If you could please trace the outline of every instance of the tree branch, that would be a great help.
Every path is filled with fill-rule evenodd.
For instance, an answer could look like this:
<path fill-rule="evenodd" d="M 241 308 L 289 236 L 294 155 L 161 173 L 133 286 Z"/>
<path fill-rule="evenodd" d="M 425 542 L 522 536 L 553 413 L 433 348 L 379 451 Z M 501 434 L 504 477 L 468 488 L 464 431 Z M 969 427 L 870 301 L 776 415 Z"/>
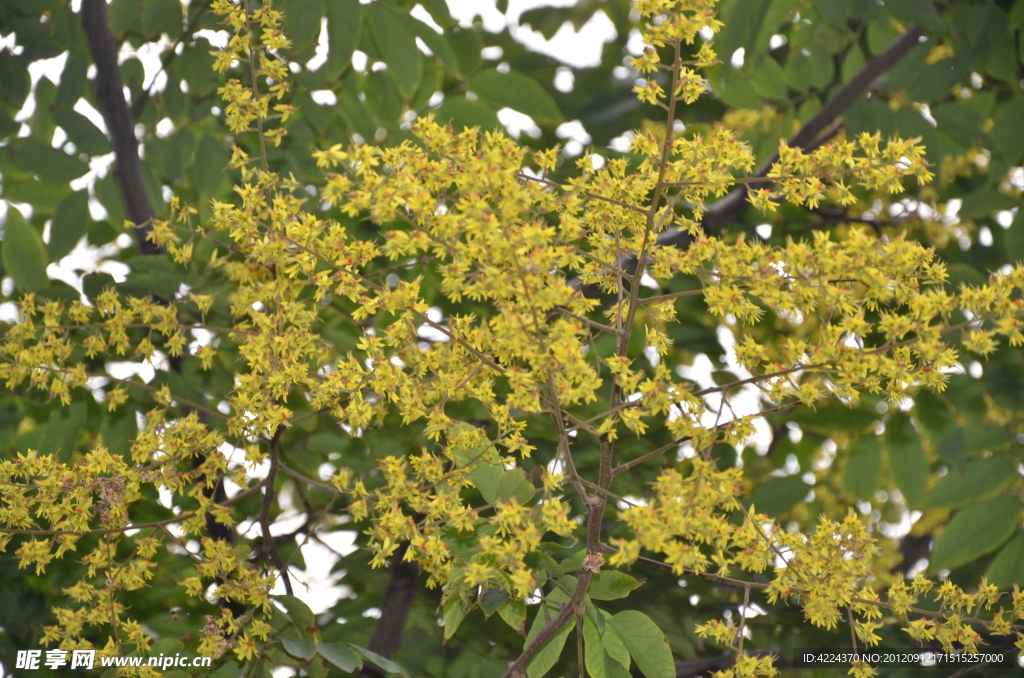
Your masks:
<path fill-rule="evenodd" d="M 264 488 L 264 494 L 258 519 L 262 535 L 262 552 L 264 557 L 269 557 L 280 574 L 282 578 L 288 595 L 293 595 L 293 590 L 286 566 L 279 553 L 270 529 L 270 515 L 276 494 L 275 483 L 278 469 L 280 465 L 279 456 L 279 448 L 280 438 L 284 429 L 279 427 L 270 442 L 270 466 Z"/>
<path fill-rule="evenodd" d="M 875 57 L 853 78 L 810 120 L 787 142 L 789 146 L 807 150 L 815 145 L 815 140 L 823 133 L 827 136 L 831 125 L 853 103 L 874 79 L 896 64 L 918 43 L 924 32 L 920 27 L 913 25 L 884 51 Z M 718 233 L 725 225 L 733 221 L 747 209 L 747 187 L 745 183 L 741 183 L 723 198 L 707 207 L 701 225 L 704 232 L 710 234 Z M 693 238 L 687 231 L 674 230 L 661 232 L 655 241 L 660 247 L 672 246 L 682 249 L 687 247 Z M 578 278 L 570 282 L 570 286 L 581 291 L 588 299 L 600 296 L 598 285 L 585 285 Z M 637 259 L 628 255 L 616 263 L 616 267 L 632 274 L 637 270 Z M 766 177 L 772 166 L 778 159 L 777 151 L 760 166 L 754 178 Z"/>
<path fill-rule="evenodd" d="M 139 253 L 143 255 L 160 253 L 160 248 L 145 238 L 151 230 L 149 223 L 155 214 L 144 183 L 137 140 L 134 133 L 134 119 L 123 92 L 123 81 L 117 58 L 117 46 L 109 30 L 107 4 L 105 0 L 82 0 L 80 19 L 96 69 L 96 95 L 115 154 L 114 175 L 128 219 L 140 227 L 136 231 L 136 242 Z"/>
<path fill-rule="evenodd" d="M 419 569 L 415 562 L 403 560 L 409 546 L 409 541 L 403 541 L 393 554 L 389 580 L 381 606 L 381 615 L 376 624 L 367 649 L 391 660 L 400 645 L 409 611 L 413 603 Z M 384 678 L 385 672 L 374 664 L 367 661 L 356 678 Z"/>
<path fill-rule="evenodd" d="M 855 76 L 810 120 L 787 142 L 789 146 L 808 149 L 819 135 L 827 130 L 838 117 L 853 104 L 874 79 L 896 64 L 914 47 L 918 45 L 925 32 L 918 26 L 912 25 L 884 51 L 876 56 Z M 738 217 L 746 208 L 747 187 L 741 184 L 725 197 L 708 208 L 702 222 L 703 230 L 708 233 L 716 233 L 726 224 Z M 761 166 L 755 176 L 764 178 L 778 159 L 777 149 Z M 675 244 L 670 242 L 662 243 L 659 237 L 659 244 Z M 677 233 L 666 233 L 665 236 L 673 236 Z"/>

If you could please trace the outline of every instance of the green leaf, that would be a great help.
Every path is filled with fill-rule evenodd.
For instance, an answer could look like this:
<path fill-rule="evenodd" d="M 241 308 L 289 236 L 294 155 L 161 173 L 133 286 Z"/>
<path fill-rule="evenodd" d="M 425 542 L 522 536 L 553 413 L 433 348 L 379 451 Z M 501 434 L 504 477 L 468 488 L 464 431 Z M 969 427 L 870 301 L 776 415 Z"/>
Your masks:
<path fill-rule="evenodd" d="M 937 540 L 932 554 L 930 567 L 933 572 L 959 567 L 995 550 L 1009 538 L 1020 521 L 1021 507 L 1017 498 L 1005 495 L 1001 495 L 981 504 L 976 505 L 961 511 L 951 520 Z"/>
<path fill-rule="evenodd" d="M 664 634 L 651 619 L 639 611 L 629 610 L 614 615 L 608 622 L 613 630 L 626 647 L 642 673 L 648 678 L 675 678 L 675 668 L 670 647 Z"/>
<path fill-rule="evenodd" d="M 298 639 L 284 638 L 282 642 L 285 649 L 289 654 L 308 663 L 316 654 L 317 650 L 314 644 L 308 641 Z"/>
<path fill-rule="evenodd" d="M 978 140 L 981 135 L 982 120 L 979 114 L 971 108 L 965 105 L 957 103 L 944 103 L 932 109 L 932 116 L 936 121 L 940 130 L 946 130 L 965 143 L 970 144 Z"/>
<path fill-rule="evenodd" d="M 461 72 L 465 75 L 473 72 L 478 68 L 482 61 L 481 51 L 484 46 L 481 30 L 475 27 L 471 29 L 461 29 L 450 36 L 450 43 L 458 58 Z M 443 3 L 446 0 L 437 0 Z"/>
<path fill-rule="evenodd" d="M 135 410 L 125 405 L 112 412 L 104 410 L 100 431 L 102 436 L 103 445 L 113 454 L 126 458 L 130 452 L 131 444 L 138 433 L 137 423 L 135 417 Z"/>
<path fill-rule="evenodd" d="M 716 50 L 723 55 L 731 56 L 735 50 L 741 47 L 746 48 L 746 53 L 752 57 L 754 53 L 753 47 L 760 30 L 762 21 L 768 12 L 772 3 L 768 0 L 740 0 L 725 5 L 722 18 L 725 24 L 724 28 L 716 38 Z"/>
<path fill-rule="evenodd" d="M 505 501 L 515 496 L 520 505 L 525 502 L 527 497 L 521 496 L 534 489 L 533 485 L 526 481 L 524 469 L 519 468 L 513 468 L 503 472 L 496 488 L 496 501 Z"/>
<path fill-rule="evenodd" d="M 995 585 L 1001 590 L 1009 590 L 1016 584 L 1020 585 L 1024 584 L 1024 533 L 1018 532 L 999 552 L 990 564 L 987 574 L 988 582 Z"/>
<path fill-rule="evenodd" d="M 69 56 L 62 74 L 55 101 L 57 109 L 71 110 L 81 96 L 87 77 L 87 73 L 90 60 L 86 59 L 83 55 L 72 52 Z"/>
<path fill-rule="evenodd" d="M 521 600 L 517 600 L 509 598 L 499 607 L 497 611 L 502 620 L 514 630 L 522 636 L 525 632 L 525 623 L 527 616 L 527 611 L 525 601 Z"/>
<path fill-rule="evenodd" d="M 848 0 L 812 0 L 812 4 L 824 20 L 838 28 L 845 29 Z"/>
<path fill-rule="evenodd" d="M 77 152 L 92 155 L 103 155 L 111 152 L 111 144 L 103 132 L 85 116 L 70 108 L 57 108 L 53 113 L 55 122 L 67 133 L 68 137 L 75 145 Z"/>
<path fill-rule="evenodd" d="M 508 107 L 530 116 L 539 125 L 553 125 L 562 121 L 562 115 L 556 103 L 543 87 L 534 79 L 517 72 L 502 73 L 492 68 L 474 75 L 467 88 L 483 99 L 499 107 Z"/>
<path fill-rule="evenodd" d="M 1018 210 L 1008 230 L 1005 240 L 1005 253 L 1009 261 L 1014 263 L 1024 261 L 1024 210 Z"/>
<path fill-rule="evenodd" d="M 1018 65 L 1017 52 L 1013 33 L 1005 22 L 997 21 L 986 33 L 986 39 L 989 46 L 985 70 L 990 76 L 1009 84 L 1016 84 L 1019 79 L 1017 72 Z"/>
<path fill-rule="evenodd" d="M 87 409 L 84 401 L 74 401 L 67 406 L 57 408 L 52 414 L 37 443 L 37 451 L 42 455 L 54 454 L 63 463 L 68 463 L 72 459 L 79 430 L 86 419 Z"/>
<path fill-rule="evenodd" d="M 788 97 L 788 81 L 786 72 L 772 56 L 766 56 L 752 76 L 752 81 L 754 89 L 765 98 L 784 102 Z M 794 62 L 802 55 L 790 58 Z"/>
<path fill-rule="evenodd" d="M 1019 205 L 1021 200 L 1012 196 L 1003 194 L 997 191 L 983 189 L 974 192 L 964 198 L 958 215 L 966 218 L 975 219 L 991 217 L 995 212 L 1010 209 Z"/>
<path fill-rule="evenodd" d="M 392 127 L 398 124 L 405 107 L 402 98 L 395 85 L 393 78 L 388 75 L 387 71 L 380 71 L 367 73 L 363 81 L 363 91 L 365 95 L 365 103 L 384 127 Z"/>
<path fill-rule="evenodd" d="M 480 490 L 481 495 L 488 504 L 495 503 L 497 496 L 497 490 L 504 471 L 500 464 L 493 464 L 484 462 L 480 462 L 476 466 L 467 476 L 470 481 Z"/>
<path fill-rule="evenodd" d="M 484 593 L 480 600 L 480 607 L 487 619 L 510 598 L 507 590 L 500 588 L 489 588 Z"/>
<path fill-rule="evenodd" d="M 843 472 L 843 485 L 845 491 L 865 501 L 870 500 L 878 488 L 881 466 L 881 446 L 876 435 L 867 435 L 859 438 L 854 442 L 847 457 Z"/>
<path fill-rule="evenodd" d="M 284 12 L 284 33 L 293 43 L 290 52 L 296 60 L 303 61 L 308 60 L 313 54 L 321 28 L 321 19 L 324 14 L 324 0 L 280 0 L 274 6 Z"/>
<path fill-rule="evenodd" d="M 791 86 L 795 89 L 802 92 L 814 88 L 821 89 L 827 86 L 832 80 L 834 76 L 834 67 L 832 57 L 826 45 L 815 42 L 810 45 L 806 55 L 801 51 L 791 51 L 785 73 Z"/>
<path fill-rule="evenodd" d="M 203 196 L 209 198 L 215 197 L 218 193 L 230 155 L 221 142 L 211 135 L 207 134 L 200 140 L 195 153 L 195 167 L 197 187 Z"/>
<path fill-rule="evenodd" d="M 1009 25 L 1014 28 L 1024 28 L 1024 4 L 1018 2 L 1013 4 L 1008 17 Z"/>
<path fill-rule="evenodd" d="M 60 182 L 67 182 L 82 176 L 88 171 L 88 166 L 75 157 L 69 155 L 62 150 L 53 148 L 49 145 L 32 138 L 23 138 L 10 143 L 6 150 L 15 161 L 22 167 L 48 180 Z"/>
<path fill-rule="evenodd" d="M 815 410 L 808 408 L 803 408 L 794 413 L 793 420 L 800 425 L 802 429 L 820 432 L 826 435 L 831 435 L 838 431 L 853 433 L 863 431 L 878 419 L 877 413 L 862 408 L 848 407 L 838 402 L 833 401 Z"/>
<path fill-rule="evenodd" d="M 182 27 L 182 10 L 180 0 L 144 0 L 141 15 L 141 33 L 147 38 L 154 38 L 165 32 L 176 38 Z"/>
<path fill-rule="evenodd" d="M 576 620 L 574 616 L 541 647 L 527 666 L 527 678 L 541 678 L 557 663 L 569 634 L 575 627 Z M 560 611 L 555 602 L 567 602 L 570 596 L 560 589 L 555 589 L 539 607 L 547 606 L 547 615 L 543 609 L 538 609 L 524 643 L 524 647 L 528 647 L 546 623 L 548 618 L 554 618 Z"/>
<path fill-rule="evenodd" d="M 594 600 L 611 600 L 625 598 L 631 592 L 643 584 L 643 580 L 638 580 L 618 570 L 606 570 L 594 575 L 587 593 Z"/>
<path fill-rule="evenodd" d="M 853 44 L 849 49 L 843 60 L 841 68 L 841 76 L 844 82 L 848 82 L 864 68 L 866 61 L 863 52 L 857 44 Z"/>
<path fill-rule="evenodd" d="M 963 429 L 958 426 L 952 426 L 941 435 L 938 439 L 938 444 L 935 443 L 936 438 L 932 438 L 934 448 L 937 454 L 945 461 L 958 468 L 963 466 L 966 460 L 966 441 Z"/>
<path fill-rule="evenodd" d="M 322 656 L 326 660 L 346 673 L 350 673 L 362 667 L 362 661 L 354 651 L 344 645 L 321 643 L 315 643 L 316 653 Z"/>
<path fill-rule="evenodd" d="M 63 302 L 72 302 L 79 301 L 81 296 L 80 292 L 63 281 L 55 280 L 51 280 L 49 285 L 45 288 L 37 293 L 38 298 L 42 300 L 55 300 Z"/>
<path fill-rule="evenodd" d="M 921 2 L 917 0 L 886 0 L 885 7 L 896 17 L 905 21 L 917 24 L 925 28 L 931 33 L 944 33 L 946 27 L 934 4 L 930 2 Z"/>
<path fill-rule="evenodd" d="M 960 468 L 953 467 L 937 482 L 928 495 L 927 508 L 961 509 L 980 502 L 996 495 L 1017 477 L 1014 461 L 1005 456 L 995 456 L 984 459 L 970 462 Z"/>
<path fill-rule="evenodd" d="M 479 127 L 484 131 L 491 131 L 502 128 L 494 109 L 481 101 L 468 99 L 464 96 L 446 97 L 435 113 L 435 120 L 442 125 L 450 124 L 454 132 L 459 133 L 465 128 Z"/>
<path fill-rule="evenodd" d="M 756 511 L 774 517 L 781 515 L 803 500 L 811 490 L 811 486 L 804 482 L 800 474 L 770 479 L 756 486 L 751 493 L 750 500 Z"/>
<path fill-rule="evenodd" d="M 993 127 L 989 134 L 993 141 L 991 150 L 1001 154 L 1008 164 L 1016 166 L 1024 153 L 1024 127 L 1019 122 L 1024 119 L 1024 97 L 1017 96 L 997 106 L 992 117 L 993 121 Z"/>
<path fill-rule="evenodd" d="M 443 29 L 447 29 L 451 27 L 455 24 L 450 14 L 446 0 L 422 0 L 421 3 L 430 15 L 433 20 Z"/>
<path fill-rule="evenodd" d="M 956 418 L 942 399 L 929 391 L 923 389 L 915 397 L 914 415 L 923 432 L 931 442 L 938 455 L 944 460 L 957 467 L 963 466 L 966 457 L 963 434 L 956 422 Z M 978 274 L 971 266 L 967 275 Z"/>
<path fill-rule="evenodd" d="M 339 113 L 350 133 L 358 133 L 366 139 L 372 139 L 377 127 L 377 124 L 365 104 L 359 100 L 355 93 L 349 88 L 345 88 L 338 94 L 339 108 Z"/>
<path fill-rule="evenodd" d="M 948 96 L 950 90 L 970 74 L 971 70 L 967 55 L 958 53 L 952 57 L 921 68 L 915 82 L 908 90 L 908 94 L 914 101 L 930 101 Z"/>
<path fill-rule="evenodd" d="M 47 246 L 49 261 L 58 261 L 74 249 L 80 239 L 84 236 L 89 213 L 88 208 L 88 190 L 81 190 L 71 194 L 60 203 L 54 215 L 50 230 L 50 240 Z"/>
<path fill-rule="evenodd" d="M 96 197 L 108 214 L 108 221 L 112 228 L 119 233 L 124 231 L 122 227 L 126 217 L 114 176 L 114 172 L 109 172 L 107 176 L 97 181 L 94 187 Z M 101 244 L 92 239 L 92 235 L 90 232 L 90 241 L 94 244 Z"/>
<path fill-rule="evenodd" d="M 27 292 L 36 292 L 48 286 L 49 282 L 46 272 L 47 263 L 45 246 L 36 229 L 25 221 L 18 209 L 8 206 L 2 246 L 2 260 L 4 271 L 13 278 L 20 289 Z"/>
<path fill-rule="evenodd" d="M 299 631 L 304 635 L 311 635 L 317 632 L 318 628 L 315 616 L 306 603 L 292 595 L 279 595 L 272 598 L 283 605 L 287 611 L 290 618 Z"/>
<path fill-rule="evenodd" d="M 57 207 L 64 198 L 72 192 L 68 184 L 58 184 L 46 181 L 41 181 L 34 178 L 25 181 L 6 183 L 3 187 L 3 198 L 11 202 L 32 204 L 35 213 L 52 215 Z"/>
<path fill-rule="evenodd" d="M 900 32 L 892 26 L 890 22 L 886 20 L 877 20 L 870 23 L 867 30 L 868 38 L 868 45 L 871 53 L 876 55 L 888 48 L 894 41 L 900 37 Z"/>
<path fill-rule="evenodd" d="M 443 606 L 444 636 L 444 644 L 454 635 L 467 613 L 463 606 L 461 596 L 450 593 Z"/>
<path fill-rule="evenodd" d="M 174 63 L 176 72 L 187 83 L 190 95 L 204 97 L 212 93 L 219 83 L 219 75 L 213 71 L 214 56 L 210 53 L 216 51 L 206 38 L 197 38 L 194 43 L 186 44 L 181 55 L 176 58 Z"/>
<path fill-rule="evenodd" d="M 976 268 L 967 263 L 959 262 L 948 265 L 947 272 L 947 284 L 951 287 L 952 291 L 959 292 L 961 284 L 976 286 L 984 285 L 987 281 L 987 277 Z"/>
<path fill-rule="evenodd" d="M 359 0 L 331 0 L 327 5 L 328 35 L 329 48 L 328 59 L 325 66 L 328 78 L 336 78 L 350 66 L 352 55 L 359 41 L 362 25 L 362 12 Z"/>
<path fill-rule="evenodd" d="M 405 27 L 396 10 L 381 0 L 362 7 L 370 32 L 388 67 L 387 70 L 399 93 L 406 99 L 412 98 L 419 86 L 423 73 L 422 55 L 415 43 L 415 35 Z"/>
<path fill-rule="evenodd" d="M 114 0 L 110 4 L 108 11 L 109 23 L 111 32 L 115 38 L 119 38 L 130 28 L 136 24 L 142 13 L 143 0 Z"/>
<path fill-rule="evenodd" d="M 28 63 L 24 55 L 14 55 L 6 50 L 0 53 L 0 91 L 8 100 L 19 105 L 24 101 L 30 89 L 31 81 L 29 73 L 27 69 Z"/>
<path fill-rule="evenodd" d="M 581 566 L 586 554 L 586 548 L 580 548 L 562 560 L 558 565 L 565 571 L 577 571 Z"/>
<path fill-rule="evenodd" d="M 315 657 L 304 667 L 304 671 L 309 675 L 309 678 L 327 678 L 330 671 L 330 666 L 321 658 Z M 272 674 L 267 666 L 262 673 L 262 678 L 272 678 Z"/>
<path fill-rule="evenodd" d="M 593 678 L 626 678 L 630 675 L 628 668 L 630 661 L 629 653 L 618 637 L 611 629 L 607 621 L 607 613 L 599 611 L 604 617 L 603 622 L 603 634 L 599 629 L 597 624 L 588 616 L 584 618 L 584 651 L 585 663 L 588 674 Z"/>
<path fill-rule="evenodd" d="M 905 414 L 899 413 L 894 415 L 887 421 L 884 439 L 889 468 L 894 482 L 904 496 L 909 508 L 916 509 L 922 505 L 926 494 L 929 468 L 919 435 Z"/>
<path fill-rule="evenodd" d="M 397 663 L 363 647 L 352 644 L 347 644 L 347 646 L 363 656 L 367 660 L 375 664 L 386 672 L 396 674 L 408 678 L 408 672 Z"/>
<path fill-rule="evenodd" d="M 336 644 L 323 644 L 319 643 L 314 645 L 318 654 L 333 665 L 343 671 L 350 673 L 362 667 L 362 660 L 353 650 L 345 646 Z"/>
<path fill-rule="evenodd" d="M 400 13 L 399 15 L 408 29 L 416 36 L 420 38 L 437 59 L 444 65 L 448 72 L 457 77 L 461 77 L 460 66 L 456 54 L 445 36 L 436 32 L 433 28 L 421 21 L 405 13 Z"/>

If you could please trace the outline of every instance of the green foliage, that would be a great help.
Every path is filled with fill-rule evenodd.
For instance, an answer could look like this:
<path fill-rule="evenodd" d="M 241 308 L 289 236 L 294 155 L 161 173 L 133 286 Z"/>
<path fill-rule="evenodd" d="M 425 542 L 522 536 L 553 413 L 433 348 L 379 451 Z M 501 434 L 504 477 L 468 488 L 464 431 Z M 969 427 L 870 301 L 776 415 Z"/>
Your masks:
<path fill-rule="evenodd" d="M 999 496 L 982 503 L 972 506 L 957 513 L 937 540 L 931 559 L 932 570 L 952 569 L 970 562 L 996 549 L 1008 539 L 1020 522 L 1021 513 L 1020 504 L 1016 498 L 1008 496 Z"/>
<path fill-rule="evenodd" d="M 26 223 L 21 214 L 15 209 L 9 207 L 5 227 L 2 254 L 3 268 L 14 280 L 19 287 L 28 292 L 34 292 L 44 288 L 48 282 L 46 271 L 46 249 L 39 234 L 30 224 Z"/>

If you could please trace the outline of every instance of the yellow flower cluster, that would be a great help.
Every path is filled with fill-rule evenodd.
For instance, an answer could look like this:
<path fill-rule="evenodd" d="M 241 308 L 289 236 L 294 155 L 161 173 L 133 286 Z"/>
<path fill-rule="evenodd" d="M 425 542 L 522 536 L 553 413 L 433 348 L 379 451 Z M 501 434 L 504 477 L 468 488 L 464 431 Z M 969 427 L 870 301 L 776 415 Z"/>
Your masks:
<path fill-rule="evenodd" d="M 217 0 L 212 7 L 234 34 L 215 62 L 219 73 L 241 71 L 221 88 L 229 128 L 259 134 L 260 156 L 235 148 L 230 165 L 239 175 L 233 202 L 213 202 L 210 223 L 195 225 L 195 210 L 174 202 L 170 220 L 153 222 L 150 238 L 182 266 L 195 266 L 195 242 L 212 241 L 217 252 L 203 263 L 231 285 L 225 327 L 206 323 L 214 299 L 197 294 L 164 305 L 106 290 L 89 305 L 20 298 L 21 320 L 7 329 L 0 351 L 0 378 L 8 389 L 37 388 L 66 403 L 89 381 L 85 358 L 114 355 L 196 355 L 207 370 L 218 360 L 236 374 L 227 415 L 138 382 L 115 383 L 105 395 L 114 410 L 137 388 L 155 403 L 131 449 L 133 468 L 98 445 L 68 465 L 34 453 L 0 463 L 0 548 L 25 533 L 15 552 L 21 566 L 41 570 L 92 531 L 105 535 L 85 558 L 91 578 L 67 590 L 79 609 L 61 611 L 46 640 L 73 647 L 86 626 L 111 625 L 140 647 L 149 642 L 112 593 L 145 586 L 159 540 L 178 538 L 158 524 L 137 539 L 127 562 L 113 558 L 142 485 L 161 486 L 194 500 L 199 508 L 176 519 L 184 533 L 201 539 L 210 522 L 233 525 L 232 504 L 214 503 L 211 489 L 227 477 L 252 494 L 243 466 L 230 466 L 221 449 L 229 442 L 243 449 L 250 464 L 273 456 L 272 442 L 297 419 L 288 402 L 302 402 L 356 434 L 394 415 L 424 428 L 421 454 L 384 457 L 373 481 L 342 469 L 324 487 L 345 495 L 351 518 L 364 522 L 373 566 L 382 566 L 407 541 L 406 559 L 415 560 L 457 606 L 486 589 L 501 588 L 520 609 L 544 577 L 536 565 L 545 535 L 582 536 L 569 490 L 600 517 L 614 474 L 610 466 L 617 435 L 663 424 L 676 439 L 663 453 L 687 440 L 700 454 L 684 467 L 663 471 L 648 502 L 619 512 L 628 536 L 615 540 L 608 566 L 629 566 L 646 550 L 676 571 L 724 578 L 734 571 L 774 572 L 769 599 L 797 598 L 811 623 L 832 629 L 849 608 L 861 643 L 875 644 L 881 607 L 906 617 L 927 584 L 897 581 L 882 602 L 865 582 L 877 547 L 857 517 L 820 521 L 814 534 L 789 533 L 753 512 L 737 525 L 728 515 L 742 508 L 742 470 L 717 468 L 706 453 L 715 442 L 742 443 L 753 431 L 751 415 L 708 426 L 704 397 L 737 385 L 698 390 L 665 365 L 645 362 L 630 347 L 634 332 L 661 355 L 668 351 L 677 295 L 641 296 L 645 274 L 665 286 L 678 275 L 696 275 L 711 313 L 737 323 L 737 357 L 767 396 L 781 407 L 877 390 L 898 401 L 912 388 L 941 389 L 958 356 L 944 336 L 963 331 L 966 349 L 988 354 L 998 338 L 1022 344 L 1024 268 L 994 275 L 986 285 L 947 292 L 945 268 L 930 249 L 902 237 L 880 238 L 859 230 L 774 247 L 742 238 L 710 238 L 699 230 L 706 203 L 746 181 L 753 205 L 772 211 L 780 201 L 809 206 L 854 200 L 848 182 L 871 192 L 898 193 L 904 180 L 930 181 L 920 145 L 868 135 L 826 144 L 810 153 L 783 145 L 768 179 L 746 179 L 756 156 L 727 124 L 697 135 L 671 132 L 674 111 L 706 89 L 697 71 L 716 60 L 706 43 L 690 63 L 679 56 L 705 26 L 719 28 L 710 0 L 639 0 L 647 49 L 633 64 L 649 78 L 637 95 L 670 111 L 668 126 L 632 137 L 638 163 L 583 157 L 576 176 L 560 184 L 548 178 L 560 160 L 556 149 L 532 153 L 503 134 L 415 120 L 410 139 L 390 148 L 335 145 L 312 154 L 323 175 L 320 198 L 347 217 L 381 225 L 380 239 L 362 237 L 310 207 L 304 185 L 270 169 L 265 140 L 279 143 L 285 130 L 268 122 L 291 114 L 287 65 L 274 54 L 288 44 L 273 6 Z M 182 584 L 191 596 L 203 596 L 210 580 L 219 580 L 218 598 L 247 606 L 253 613 L 237 619 L 226 605 L 201 634 L 201 652 L 219 656 L 231 645 L 241 661 L 255 657 L 267 638 L 273 573 L 247 563 L 247 547 L 205 537 Z M 938 589 L 942 617 L 906 623 L 913 638 L 977 645 L 970 615 L 998 601 L 988 587 L 971 596 L 947 583 Z M 533 453 L 525 412 L 550 416 L 562 473 L 528 477 L 519 463 Z M 436 317 L 409 268 L 431 266 L 447 304 L 471 302 L 475 312 Z M 594 437 L 605 456 L 598 484 L 581 478 L 572 464 L 577 437 Z M 359 330 L 352 351 L 330 345 L 320 331 L 327 305 Z M 767 312 L 792 322 L 796 330 L 778 346 L 765 343 L 756 324 Z M 770 658 L 740 656 L 730 677 L 774 676 Z M 452 420 L 446 406 L 465 400 L 490 419 L 486 428 Z M 698 632 L 723 644 L 738 643 L 737 628 L 711 621 Z M 685 250 L 657 245 L 659 232 L 687 230 L 694 242 Z M 189 346 L 188 331 L 201 327 L 225 341 Z M 605 308 L 579 291 L 590 284 L 614 298 Z M 590 535 L 587 559 L 598 570 L 602 546 Z M 990 623 L 993 632 L 1011 630 L 1002 615 Z M 1014 616 L 1024 619 L 1024 601 L 1014 593 Z M 662 64 L 657 47 L 675 52 L 672 64 Z M 195 412 L 224 420 L 216 431 Z"/>

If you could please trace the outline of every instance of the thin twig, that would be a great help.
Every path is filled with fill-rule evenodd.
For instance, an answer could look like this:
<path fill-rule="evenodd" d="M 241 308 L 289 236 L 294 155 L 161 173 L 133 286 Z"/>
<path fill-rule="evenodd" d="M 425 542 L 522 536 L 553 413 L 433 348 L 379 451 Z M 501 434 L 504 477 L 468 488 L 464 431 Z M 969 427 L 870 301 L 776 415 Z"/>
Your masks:
<path fill-rule="evenodd" d="M 746 614 L 749 606 L 749 602 L 751 587 L 747 585 L 743 587 L 744 593 L 743 604 L 740 610 L 740 623 L 738 635 L 739 635 L 737 655 L 742 655 L 745 637 L 746 623 Z"/>
<path fill-rule="evenodd" d="M 257 522 L 261 525 L 263 555 L 270 558 L 282 577 L 288 595 L 293 595 L 292 584 L 286 567 L 276 547 L 270 527 L 270 515 L 276 495 L 275 482 L 280 463 L 279 444 L 284 428 L 279 426 L 269 444 L 270 456 L 270 465 L 264 487 L 264 494 Z"/>

